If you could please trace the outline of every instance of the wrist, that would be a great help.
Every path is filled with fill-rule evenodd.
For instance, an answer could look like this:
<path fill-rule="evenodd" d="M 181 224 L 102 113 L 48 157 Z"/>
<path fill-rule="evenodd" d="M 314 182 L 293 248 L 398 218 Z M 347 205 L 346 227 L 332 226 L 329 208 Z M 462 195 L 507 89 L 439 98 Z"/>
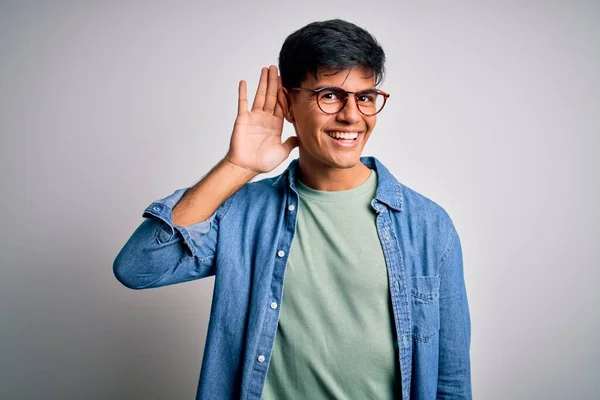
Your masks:
<path fill-rule="evenodd" d="M 248 168 L 243 166 L 238 165 L 233 162 L 226 157 L 220 162 L 223 166 L 237 175 L 242 179 L 248 181 L 259 175 L 259 173 Z"/>

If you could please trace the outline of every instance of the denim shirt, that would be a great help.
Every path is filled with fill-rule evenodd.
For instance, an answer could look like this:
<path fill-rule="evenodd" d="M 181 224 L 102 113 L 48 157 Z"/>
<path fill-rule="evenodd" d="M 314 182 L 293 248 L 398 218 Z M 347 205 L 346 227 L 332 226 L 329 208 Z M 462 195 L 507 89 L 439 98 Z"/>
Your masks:
<path fill-rule="evenodd" d="M 211 313 L 196 399 L 231 399 L 258 400 L 262 394 L 278 324 L 287 258 L 295 232 L 299 200 L 295 185 L 299 161 L 295 158 L 281 175 L 248 183 L 226 200 L 207 220 L 185 227 L 172 225 L 172 210 L 187 189 L 179 189 L 169 196 L 152 203 L 144 212 L 145 219 L 131 236 L 115 259 L 113 269 L 116 279 L 131 289 L 146 289 L 179 283 L 215 275 Z M 470 317 L 464 280 L 461 243 L 451 218 L 441 206 L 397 181 L 375 157 L 361 157 L 361 162 L 378 173 L 377 191 L 371 204 L 376 213 L 376 227 L 386 262 L 401 374 L 402 393 L 396 398 L 409 399 L 471 399 L 470 348 Z"/>

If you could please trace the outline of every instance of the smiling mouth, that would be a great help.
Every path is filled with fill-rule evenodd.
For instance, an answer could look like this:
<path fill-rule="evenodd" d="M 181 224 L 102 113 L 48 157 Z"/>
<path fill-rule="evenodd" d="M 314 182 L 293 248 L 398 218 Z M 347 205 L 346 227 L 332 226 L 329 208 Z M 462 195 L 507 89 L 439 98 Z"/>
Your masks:
<path fill-rule="evenodd" d="M 333 131 L 329 131 L 327 132 L 326 132 L 330 137 L 339 141 L 347 142 L 351 142 L 357 140 L 358 137 L 361 132 L 355 131 L 357 132 L 347 132 Z"/>

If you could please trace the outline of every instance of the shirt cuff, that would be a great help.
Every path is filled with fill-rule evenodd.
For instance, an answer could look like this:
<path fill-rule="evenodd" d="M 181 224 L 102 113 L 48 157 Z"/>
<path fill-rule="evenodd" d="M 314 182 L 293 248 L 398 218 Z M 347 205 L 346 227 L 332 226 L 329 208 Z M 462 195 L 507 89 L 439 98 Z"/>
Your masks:
<path fill-rule="evenodd" d="M 188 189 L 177 189 L 173 194 L 153 202 L 144 210 L 143 217 L 145 218 L 152 217 L 157 218 L 164 222 L 168 231 L 162 230 L 167 236 L 162 235 L 158 240 L 162 243 L 168 242 L 177 230 L 180 234 L 193 257 L 197 254 L 197 248 L 194 243 L 193 236 L 195 234 L 203 235 L 209 232 L 215 216 L 216 212 L 205 221 L 198 222 L 187 227 L 174 225 L 172 219 L 172 210 Z"/>

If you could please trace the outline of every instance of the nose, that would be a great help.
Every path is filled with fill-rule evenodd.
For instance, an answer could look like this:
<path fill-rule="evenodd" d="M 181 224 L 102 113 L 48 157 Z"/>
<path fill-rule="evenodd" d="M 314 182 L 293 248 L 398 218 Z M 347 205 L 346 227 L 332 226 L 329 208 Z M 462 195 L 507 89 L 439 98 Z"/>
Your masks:
<path fill-rule="evenodd" d="M 355 96 L 349 96 L 347 101 L 344 107 L 341 111 L 336 114 L 336 120 L 340 122 L 344 122 L 348 124 L 352 124 L 356 123 L 360 121 L 361 115 L 360 111 L 358 110 L 358 106 L 354 97 Z"/>

